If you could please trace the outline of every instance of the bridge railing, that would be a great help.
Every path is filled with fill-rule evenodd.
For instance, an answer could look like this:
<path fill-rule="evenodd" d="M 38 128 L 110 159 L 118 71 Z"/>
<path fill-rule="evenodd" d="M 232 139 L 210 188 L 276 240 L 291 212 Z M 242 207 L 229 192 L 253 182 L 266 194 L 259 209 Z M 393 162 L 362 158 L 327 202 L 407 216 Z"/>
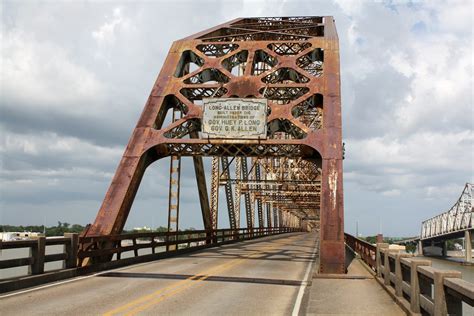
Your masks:
<path fill-rule="evenodd" d="M 474 284 L 461 279 L 461 272 L 457 271 L 435 269 L 431 267 L 431 261 L 415 257 L 398 249 L 390 249 L 388 244 L 380 243 L 373 245 L 345 233 L 346 244 L 360 255 L 361 259 L 369 265 L 376 273 L 376 278 L 392 295 L 398 299 L 408 312 L 434 315 L 463 315 L 463 303 L 474 307 Z M 373 251 L 375 251 L 375 266 L 373 266 Z"/>
<path fill-rule="evenodd" d="M 433 315 L 462 315 L 462 302 L 474 307 L 474 284 L 461 279 L 461 272 L 450 270 L 443 270 L 432 268 L 430 260 L 415 258 L 412 254 L 401 253 L 397 250 L 389 249 L 383 244 L 378 244 L 378 250 L 381 255 L 380 265 L 377 268 L 385 285 L 392 288 L 393 295 L 408 301 L 411 312 Z"/>
<path fill-rule="evenodd" d="M 178 253 L 226 243 L 284 233 L 300 231 L 299 229 L 284 227 L 275 228 L 231 229 L 220 229 L 211 231 L 199 230 L 191 231 L 136 233 L 119 235 L 80 237 L 76 234 L 66 234 L 62 237 L 40 237 L 34 240 L 6 241 L 0 241 L 0 251 L 14 249 L 29 249 L 29 256 L 22 255 L 18 258 L 4 259 L 0 258 L 0 270 L 27 266 L 29 270 L 22 275 L 43 275 L 45 271 L 45 264 L 51 262 L 62 261 L 62 267 L 50 272 L 61 271 L 72 268 L 81 270 L 63 275 L 72 276 L 91 271 L 105 269 L 114 266 L 114 263 L 106 265 L 102 263 L 113 261 L 119 265 L 123 265 L 152 260 Z M 63 246 L 62 251 L 50 254 L 46 247 L 56 245 Z M 87 267 L 83 266 L 86 260 L 90 263 Z M 0 279 L 2 282 L 9 277 Z M 0 287 L 4 284 L 0 281 Z"/>
<path fill-rule="evenodd" d="M 355 252 L 360 255 L 361 259 L 365 262 L 375 271 L 376 263 L 376 246 L 373 245 L 365 241 L 348 234 L 345 234 L 345 243 Z"/>
<path fill-rule="evenodd" d="M 205 247 L 212 244 L 221 244 L 226 242 L 243 240 L 276 234 L 299 231 L 298 229 L 284 227 L 278 228 L 228 229 L 220 229 L 211 231 L 201 230 L 190 231 L 138 233 L 106 236 L 97 236 L 81 237 L 79 240 L 80 248 L 78 252 L 78 257 L 80 265 L 85 259 L 92 259 L 92 262 L 109 261 L 111 256 L 113 256 L 112 260 L 121 260 L 124 253 L 129 252 L 133 252 L 133 257 L 138 257 L 151 254 L 152 255 L 159 252 L 170 252 L 190 249 L 192 248 Z M 139 253 L 141 249 L 148 249 L 147 254 Z"/>
<path fill-rule="evenodd" d="M 77 264 L 78 234 L 65 233 L 64 237 L 54 238 L 38 237 L 38 239 L 32 240 L 6 241 L 0 241 L 0 250 L 15 249 L 20 249 L 25 248 L 29 250 L 29 255 L 24 257 L 0 260 L 0 269 L 6 269 L 27 266 L 28 268 L 28 273 L 33 275 L 45 273 L 45 264 L 51 262 L 62 261 L 62 268 L 74 268 Z M 63 245 L 62 252 L 50 254 L 47 254 L 46 247 L 49 246 L 55 246 L 58 245 Z"/>

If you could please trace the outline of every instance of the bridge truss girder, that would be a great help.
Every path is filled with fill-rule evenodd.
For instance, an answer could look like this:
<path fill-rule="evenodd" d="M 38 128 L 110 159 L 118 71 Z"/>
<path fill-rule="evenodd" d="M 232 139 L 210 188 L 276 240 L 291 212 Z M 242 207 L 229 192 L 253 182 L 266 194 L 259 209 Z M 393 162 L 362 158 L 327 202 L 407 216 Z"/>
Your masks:
<path fill-rule="evenodd" d="M 317 229 L 320 235 L 320 271 L 327 273 L 345 273 L 344 258 L 342 169 L 343 149 L 342 145 L 338 39 L 333 17 L 292 17 L 288 18 L 263 18 L 237 19 L 178 41 L 174 42 L 133 133 L 96 218 L 86 234 L 90 236 L 118 234 L 122 231 L 146 168 L 156 160 L 171 156 L 177 157 L 192 156 L 194 160 L 204 225 L 206 229 L 216 229 L 218 220 L 218 199 L 220 176 L 219 160 L 229 168 L 232 162 L 225 163 L 226 156 L 239 162 L 233 190 L 230 180 L 230 173 L 226 175 L 228 183 L 226 195 L 231 226 L 240 227 L 240 195 L 244 195 L 247 226 L 256 229 L 254 221 L 255 203 L 260 227 L 265 226 L 263 205 L 267 205 L 267 224 L 301 226 Z M 211 139 L 203 135 L 201 129 L 202 99 L 223 97 L 262 98 L 268 99 L 267 135 L 266 139 Z M 207 199 L 206 181 L 201 157 L 213 157 L 212 164 L 210 198 Z M 165 124 L 168 111 L 178 109 L 184 116 L 169 124 Z M 256 192 L 245 182 L 254 181 Z M 249 157 L 252 165 L 248 166 Z"/>
<path fill-rule="evenodd" d="M 474 185 L 467 182 L 459 198 L 453 206 L 447 211 L 434 217 L 422 222 L 420 240 L 437 238 L 446 235 L 454 235 L 467 230 L 474 230 L 474 210 L 473 212 L 474 205 L 473 201 L 474 193 Z"/>

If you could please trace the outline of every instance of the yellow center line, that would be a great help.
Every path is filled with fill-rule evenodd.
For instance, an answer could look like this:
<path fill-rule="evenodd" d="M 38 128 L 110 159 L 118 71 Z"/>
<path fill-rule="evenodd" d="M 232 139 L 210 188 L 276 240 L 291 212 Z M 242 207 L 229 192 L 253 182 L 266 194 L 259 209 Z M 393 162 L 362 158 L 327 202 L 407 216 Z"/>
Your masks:
<path fill-rule="evenodd" d="M 192 282 L 188 282 L 188 284 L 182 287 L 175 289 L 175 290 L 165 294 L 156 299 L 148 301 L 149 302 L 143 305 L 140 305 L 125 314 L 127 316 L 132 316 L 153 306 L 165 300 L 170 297 L 175 295 L 189 288 L 195 286 L 213 275 L 209 274 L 201 277 L 202 278 L 197 279 Z M 222 272 L 231 268 L 241 263 L 240 261 L 244 261 L 244 259 L 238 259 L 234 262 L 227 266 L 223 267 L 213 272 L 215 273 Z"/>
<path fill-rule="evenodd" d="M 132 301 L 124 305 L 105 313 L 104 315 L 109 316 L 122 312 L 135 306 L 141 303 L 150 302 L 134 309 L 130 312 L 132 315 L 149 307 L 159 302 L 188 288 L 193 285 L 206 279 L 212 275 L 231 268 L 247 259 L 259 254 L 259 253 L 278 247 L 276 246 L 295 244 L 287 242 L 300 236 L 294 236 L 289 238 L 286 242 L 273 241 L 271 246 L 266 246 L 256 250 L 253 250 L 253 253 L 248 255 L 243 258 L 235 259 L 231 261 L 208 269 L 186 279 L 174 284 Z M 177 289 L 161 296 L 157 299 L 153 299 L 155 298 L 164 292 L 171 290 L 177 288 Z"/>
<path fill-rule="evenodd" d="M 221 266 L 219 265 L 198 273 L 186 279 L 166 287 L 158 290 L 152 293 L 139 298 L 128 303 L 115 309 L 105 313 L 104 316 L 110 316 L 125 310 L 145 301 L 152 299 L 163 292 L 178 287 L 187 283 L 190 281 L 197 279 L 211 273 L 215 270 Z M 227 264 L 229 263 L 224 263 Z"/>
<path fill-rule="evenodd" d="M 141 306 L 138 306 L 124 315 L 128 316 L 132 316 L 153 306 L 165 300 L 170 297 L 175 295 L 193 286 L 200 286 L 205 283 L 200 283 L 210 277 L 212 275 L 206 275 L 199 279 L 189 283 L 187 286 L 179 288 L 169 293 L 164 294 L 164 295 Z M 263 252 L 268 251 L 277 247 L 280 245 L 289 245 L 295 243 L 288 243 L 288 239 L 287 242 L 274 242 L 273 245 L 267 246 L 253 251 L 255 252 L 243 258 L 236 259 L 232 261 L 227 265 L 225 265 L 218 269 L 218 271 L 213 271 L 214 274 L 218 272 L 222 272 L 238 265 L 242 263 L 247 259 L 257 256 Z M 299 237 L 299 236 L 289 238 L 290 240 Z"/>

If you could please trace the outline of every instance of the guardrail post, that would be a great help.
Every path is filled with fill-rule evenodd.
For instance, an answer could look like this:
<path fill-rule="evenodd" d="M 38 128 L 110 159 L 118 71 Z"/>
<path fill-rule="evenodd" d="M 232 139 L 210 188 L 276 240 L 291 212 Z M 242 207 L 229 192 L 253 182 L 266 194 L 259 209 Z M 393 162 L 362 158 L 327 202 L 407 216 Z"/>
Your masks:
<path fill-rule="evenodd" d="M 390 285 L 390 274 L 391 270 L 390 269 L 389 254 L 392 252 L 399 252 L 399 250 L 397 249 L 390 249 L 388 247 L 384 253 L 384 284 L 386 285 Z"/>
<path fill-rule="evenodd" d="M 443 271 L 435 270 L 434 275 L 434 316 L 448 315 L 448 306 L 444 286 L 444 278 L 461 278 L 461 272 L 457 271 Z M 458 304 L 458 306 L 449 306 L 455 311 L 449 311 L 451 315 L 452 314 L 457 311 L 461 308 L 461 304 Z"/>
<path fill-rule="evenodd" d="M 395 277 L 396 275 L 395 284 L 395 294 L 400 297 L 404 296 L 403 295 L 403 287 L 402 289 L 403 280 L 401 264 L 401 258 L 406 258 L 412 256 L 410 254 L 402 253 L 398 253 L 396 257 L 395 264 Z"/>
<path fill-rule="evenodd" d="M 134 247 L 133 252 L 134 250 L 134 257 L 138 257 L 138 249 L 136 249 L 137 244 L 135 236 L 133 239 L 132 237 L 132 244 Z"/>
<path fill-rule="evenodd" d="M 65 260 L 63 264 L 63 268 L 73 268 L 77 266 L 78 241 L 79 235 L 76 233 L 64 233 L 64 237 L 69 238 L 70 242 L 65 244 L 65 252 L 67 255 L 67 259 Z"/>
<path fill-rule="evenodd" d="M 382 273 L 381 266 L 382 268 L 381 259 L 381 250 L 384 249 L 388 249 L 389 245 L 388 243 L 377 243 L 376 250 L 376 267 L 377 277 L 382 277 Z"/>
<path fill-rule="evenodd" d="M 412 259 L 410 262 L 410 308 L 413 313 L 420 313 L 420 287 L 417 269 L 418 266 L 431 266 L 431 261 L 427 260 L 416 259 Z"/>
<path fill-rule="evenodd" d="M 44 273 L 45 248 L 46 244 L 45 245 L 46 237 L 42 236 L 38 237 L 37 244 L 33 247 L 30 248 L 30 255 L 33 259 L 33 263 L 30 267 L 30 273 L 33 274 L 40 274 Z"/>

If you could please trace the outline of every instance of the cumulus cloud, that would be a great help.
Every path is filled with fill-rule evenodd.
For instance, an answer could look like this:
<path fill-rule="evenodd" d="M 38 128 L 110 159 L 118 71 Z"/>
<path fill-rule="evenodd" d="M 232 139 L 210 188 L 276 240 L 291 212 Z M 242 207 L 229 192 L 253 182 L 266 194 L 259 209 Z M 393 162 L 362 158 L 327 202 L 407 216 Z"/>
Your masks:
<path fill-rule="evenodd" d="M 103 86 L 94 73 L 73 62 L 67 52 L 55 43 L 37 41 L 31 34 L 18 30 L 12 30 L 3 36 L 2 43 L 3 48 L 1 57 L 3 66 L 0 82 L 2 90 L 2 98 L 8 102 L 14 104 L 21 103 L 34 104 L 37 111 L 64 111 L 64 106 L 73 103 L 82 103 L 83 107 L 75 107 L 66 109 L 72 113 L 86 113 L 94 110 L 94 104 L 103 97 Z"/>
<path fill-rule="evenodd" d="M 110 182 L 123 150 L 161 67 L 172 41 L 240 16 L 334 15 L 340 42 L 344 142 L 346 146 L 345 175 L 346 231 L 353 231 L 356 219 L 362 233 L 373 234 L 381 222 L 385 234 L 400 235 L 416 234 L 420 221 L 449 208 L 461 192 L 464 182 L 473 180 L 472 39 L 472 4 L 468 1 L 437 2 L 405 1 L 378 2 L 360 1 L 280 1 L 226 1 L 147 2 L 115 4 L 110 2 L 90 3 L 2 2 L 2 36 L 0 88 L 0 156 L 1 160 L 0 222 L 26 225 L 25 218 L 53 224 L 58 220 L 83 223 L 92 221 Z M 127 225 L 164 224 L 168 192 L 167 182 L 168 162 L 164 159 L 151 166 L 144 177 Z M 183 166 L 182 211 L 183 226 L 200 227 L 200 212 L 191 161 L 187 160 Z"/>

